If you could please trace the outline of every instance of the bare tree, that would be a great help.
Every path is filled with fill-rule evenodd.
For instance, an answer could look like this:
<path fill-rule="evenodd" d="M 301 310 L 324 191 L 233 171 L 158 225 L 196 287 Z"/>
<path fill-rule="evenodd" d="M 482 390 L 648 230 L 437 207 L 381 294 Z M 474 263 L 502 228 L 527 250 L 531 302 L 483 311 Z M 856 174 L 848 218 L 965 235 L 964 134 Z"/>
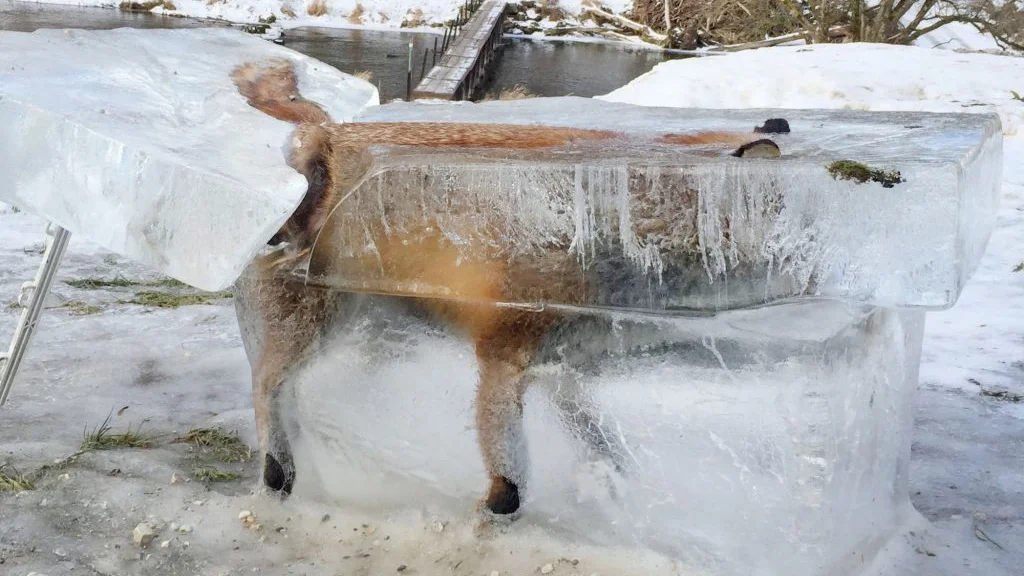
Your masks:
<path fill-rule="evenodd" d="M 636 22 L 665 35 L 666 43 L 687 43 L 703 45 L 734 45 L 733 48 L 766 46 L 794 40 L 816 43 L 857 41 L 899 44 L 910 44 L 927 34 L 953 23 L 966 24 L 992 36 L 1002 48 L 1024 50 L 1024 0 L 637 0 L 630 15 Z"/>

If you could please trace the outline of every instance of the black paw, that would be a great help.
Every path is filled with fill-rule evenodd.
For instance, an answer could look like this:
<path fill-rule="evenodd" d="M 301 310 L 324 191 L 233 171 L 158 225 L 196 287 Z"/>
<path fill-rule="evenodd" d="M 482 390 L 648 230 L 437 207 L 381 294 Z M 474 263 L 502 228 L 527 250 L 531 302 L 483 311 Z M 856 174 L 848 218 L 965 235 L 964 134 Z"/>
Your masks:
<path fill-rule="evenodd" d="M 754 132 L 757 133 L 776 134 L 785 133 L 790 133 L 790 128 L 787 120 L 781 118 L 767 119 L 761 127 L 755 127 Z"/>
<path fill-rule="evenodd" d="M 503 515 L 511 514 L 515 512 L 519 509 L 520 505 L 519 491 L 517 486 L 506 478 L 500 478 L 492 482 L 491 490 L 488 496 L 486 504 L 488 509 L 494 514 Z"/>
<path fill-rule="evenodd" d="M 286 495 L 291 494 L 294 482 L 295 476 L 294 470 L 290 462 L 287 463 L 287 468 L 272 455 L 268 453 L 265 458 L 263 477 L 264 484 L 272 490 L 280 492 Z"/>
<path fill-rule="evenodd" d="M 761 139 L 747 143 L 741 146 L 730 155 L 742 158 L 776 158 L 781 156 L 781 152 L 777 144 L 769 139 Z"/>

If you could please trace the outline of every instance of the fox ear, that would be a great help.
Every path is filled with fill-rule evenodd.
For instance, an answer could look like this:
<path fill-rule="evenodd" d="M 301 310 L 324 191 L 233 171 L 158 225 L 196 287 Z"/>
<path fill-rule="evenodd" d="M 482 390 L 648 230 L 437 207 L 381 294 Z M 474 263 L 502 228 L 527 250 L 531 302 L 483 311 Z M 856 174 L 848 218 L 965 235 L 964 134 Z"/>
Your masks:
<path fill-rule="evenodd" d="M 742 145 L 734 151 L 731 155 L 735 157 L 746 158 L 777 158 L 781 156 L 781 152 L 777 144 L 773 141 L 769 139 L 760 139 Z"/>

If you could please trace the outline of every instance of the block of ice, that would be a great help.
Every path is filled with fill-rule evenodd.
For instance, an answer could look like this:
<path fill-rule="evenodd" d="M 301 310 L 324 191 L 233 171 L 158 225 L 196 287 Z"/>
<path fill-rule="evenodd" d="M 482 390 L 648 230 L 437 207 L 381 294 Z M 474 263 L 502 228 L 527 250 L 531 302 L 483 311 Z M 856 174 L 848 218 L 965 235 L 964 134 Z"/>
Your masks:
<path fill-rule="evenodd" d="M 307 273 L 310 282 L 347 290 L 460 299 L 473 298 L 449 277 L 426 274 L 416 266 L 390 265 L 382 251 L 398 242 L 424 250 L 431 242 L 465 267 L 499 261 L 505 275 L 499 298 L 514 304 L 601 307 L 662 311 L 734 309 L 801 297 L 839 298 L 877 306 L 939 309 L 951 306 L 978 263 L 994 223 L 999 194 L 1002 136 L 996 115 L 794 110 L 708 110 L 638 107 L 579 98 L 546 98 L 474 105 L 392 104 L 368 109 L 357 121 L 436 121 L 558 125 L 622 132 L 624 139 L 575 142 L 556 149 L 528 150 L 376 146 L 362 182 L 336 207 L 315 248 Z M 754 141 L 753 128 L 776 116 L 788 119 L 792 133 L 768 135 L 782 147 L 781 159 L 747 159 L 655 142 L 663 134 L 702 131 L 744 131 Z M 847 159 L 869 168 L 898 172 L 902 181 L 894 184 L 845 178 L 852 166 L 832 166 Z M 547 292 L 523 278 L 553 276 L 577 283 L 579 288 Z"/>
<path fill-rule="evenodd" d="M 119 29 L 107 31 L 41 30 L 34 33 L 0 32 L 0 173 L 4 176 L 0 199 L 36 213 L 100 245 L 202 289 L 217 290 L 228 286 L 295 208 L 306 189 L 306 180 L 286 164 L 283 151 L 293 127 L 248 106 L 228 76 L 234 67 L 249 61 L 280 57 L 294 62 L 302 93 L 320 102 L 338 120 L 349 119 L 366 106 L 379 104 L 375 87 L 308 57 L 234 29 L 156 30 Z"/>
<path fill-rule="evenodd" d="M 912 424 L 911 402 L 916 388 L 924 312 L 848 307 L 842 303 L 823 301 L 723 312 L 711 318 L 662 318 L 628 315 L 570 315 L 568 327 L 546 341 L 535 365 L 528 371 L 522 435 L 528 468 L 522 486 L 522 515 L 510 531 L 528 533 L 539 528 L 566 542 L 610 547 L 623 553 L 652 552 L 681 563 L 677 573 L 716 575 L 852 576 L 912 514 L 907 486 Z M 384 515 L 412 509 L 465 523 L 488 488 L 475 413 L 479 373 L 472 344 L 450 327 L 409 311 L 408 300 L 386 296 L 341 294 L 340 311 L 325 327 L 325 340 L 296 365 L 279 399 L 298 470 L 296 490 L 324 495 L 334 502 Z M 598 424 L 596 437 L 579 431 Z"/>
<path fill-rule="evenodd" d="M 369 109 L 357 120 L 533 123 L 619 131 L 625 136 L 543 150 L 377 146 L 344 165 L 357 183 L 343 193 L 299 272 L 270 278 L 251 268 L 235 297 L 247 351 L 255 366 L 261 448 L 270 455 L 264 477 L 325 493 L 345 505 L 378 511 L 410 508 L 468 521 L 477 501 L 519 504 L 520 523 L 509 531 L 543 528 L 572 541 L 654 551 L 680 563 L 678 574 L 852 576 L 913 516 L 907 488 L 913 395 L 917 385 L 925 310 L 951 306 L 977 265 L 995 221 L 1001 162 L 1000 124 L 995 116 L 776 110 L 723 111 L 638 108 L 571 98 L 485 104 L 399 104 Z M 656 143 L 660 135 L 705 130 L 745 132 L 777 116 L 786 118 L 793 132 L 773 136 L 784 154 L 776 159 L 733 158 L 712 147 L 681 148 Z M 860 183 L 845 179 L 858 164 L 830 173 L 828 165 L 843 160 L 900 173 Z M 679 309 L 705 312 L 694 316 L 671 314 Z"/>

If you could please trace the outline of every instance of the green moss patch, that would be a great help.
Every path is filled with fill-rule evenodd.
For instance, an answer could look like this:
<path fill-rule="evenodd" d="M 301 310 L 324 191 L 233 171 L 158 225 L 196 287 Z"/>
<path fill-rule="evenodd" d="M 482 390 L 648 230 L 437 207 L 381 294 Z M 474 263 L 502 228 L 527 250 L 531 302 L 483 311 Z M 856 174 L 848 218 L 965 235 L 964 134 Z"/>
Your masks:
<path fill-rule="evenodd" d="M 905 182 L 899 171 L 891 170 L 884 170 L 872 168 L 862 163 L 850 160 L 841 160 L 830 163 L 827 167 L 828 172 L 837 180 L 852 180 L 858 183 L 864 183 L 869 181 L 876 182 L 887 188 L 891 188 L 900 183 Z"/>
<path fill-rule="evenodd" d="M 134 298 L 125 302 L 127 303 L 162 308 L 177 308 L 192 305 L 205 305 L 213 301 L 232 297 L 231 292 L 199 293 L 183 293 L 185 294 L 151 291 L 142 291 L 135 294 Z"/>

